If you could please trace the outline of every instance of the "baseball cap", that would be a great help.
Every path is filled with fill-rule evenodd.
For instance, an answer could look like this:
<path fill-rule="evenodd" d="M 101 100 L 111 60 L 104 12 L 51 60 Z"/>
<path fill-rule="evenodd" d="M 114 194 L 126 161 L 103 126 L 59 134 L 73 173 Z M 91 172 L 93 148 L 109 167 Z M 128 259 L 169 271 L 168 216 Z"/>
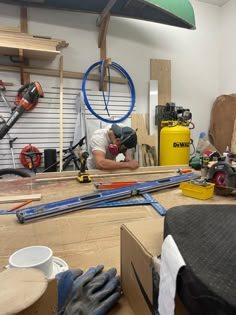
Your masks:
<path fill-rule="evenodd" d="M 128 149 L 131 148 L 136 147 L 137 143 L 137 135 L 135 130 L 129 127 L 122 127 L 117 124 L 112 124 L 111 128 L 117 138 L 120 138 L 121 140 L 120 144 L 121 144 L 125 145 Z"/>

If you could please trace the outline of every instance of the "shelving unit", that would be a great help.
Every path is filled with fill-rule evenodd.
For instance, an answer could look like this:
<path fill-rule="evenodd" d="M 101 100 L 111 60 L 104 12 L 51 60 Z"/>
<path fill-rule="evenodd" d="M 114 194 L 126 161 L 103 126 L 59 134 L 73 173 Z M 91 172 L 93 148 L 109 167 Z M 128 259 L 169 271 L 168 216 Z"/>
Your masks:
<path fill-rule="evenodd" d="M 70 45 L 63 40 L 50 38 L 51 37 L 37 36 L 28 33 L 13 31 L 0 31 L 0 54 L 9 56 L 13 57 L 15 56 L 19 57 L 19 49 L 23 49 L 23 55 L 25 58 L 38 59 L 53 59 L 61 53 L 60 49 L 65 48 Z"/>

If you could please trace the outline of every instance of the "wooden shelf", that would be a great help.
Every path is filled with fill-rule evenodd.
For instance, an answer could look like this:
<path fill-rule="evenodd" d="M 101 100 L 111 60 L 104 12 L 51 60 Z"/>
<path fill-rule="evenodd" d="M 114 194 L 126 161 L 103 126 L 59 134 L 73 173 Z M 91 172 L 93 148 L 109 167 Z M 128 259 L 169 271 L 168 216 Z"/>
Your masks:
<path fill-rule="evenodd" d="M 60 51 L 51 50 L 29 49 L 24 49 L 23 47 L 23 53 L 24 57 L 31 59 L 49 60 L 53 60 L 56 56 L 60 54 Z M 0 55 L 10 56 L 14 57 L 14 56 L 18 57 L 19 55 L 19 49 L 11 47 L 2 47 L 0 43 Z"/>
<path fill-rule="evenodd" d="M 0 54 L 10 56 L 19 56 L 19 50 L 23 50 L 23 57 L 31 59 L 47 59 L 51 60 L 61 53 L 60 49 L 68 46 L 68 43 L 62 40 L 54 39 L 49 37 L 37 36 L 31 34 L 19 32 L 0 31 Z"/>

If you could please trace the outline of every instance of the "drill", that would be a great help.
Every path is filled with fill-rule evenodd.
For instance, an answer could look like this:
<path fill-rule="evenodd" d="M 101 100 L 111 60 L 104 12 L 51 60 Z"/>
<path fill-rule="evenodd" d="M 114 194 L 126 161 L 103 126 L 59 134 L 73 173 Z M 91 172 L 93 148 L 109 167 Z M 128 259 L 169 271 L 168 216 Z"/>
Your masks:
<path fill-rule="evenodd" d="M 90 175 L 86 173 L 87 167 L 87 159 L 89 155 L 89 154 L 86 150 L 80 152 L 80 166 L 79 177 L 78 175 L 77 180 L 81 183 L 88 183 L 92 180 Z"/>

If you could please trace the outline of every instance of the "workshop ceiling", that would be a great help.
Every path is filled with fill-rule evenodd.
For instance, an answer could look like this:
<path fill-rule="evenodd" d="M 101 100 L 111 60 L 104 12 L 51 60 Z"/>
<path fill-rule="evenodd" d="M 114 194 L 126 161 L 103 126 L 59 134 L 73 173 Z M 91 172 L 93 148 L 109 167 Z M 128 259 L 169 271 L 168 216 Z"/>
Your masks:
<path fill-rule="evenodd" d="M 203 2 L 219 6 L 221 7 L 222 6 L 228 2 L 230 1 L 228 0 L 198 0 L 196 1 Z"/>
<path fill-rule="evenodd" d="M 43 7 L 85 12 L 86 13 L 95 13 L 103 17 L 109 13 L 113 16 L 118 16 L 127 18 L 131 18 L 154 22 L 179 27 L 190 29 L 195 29 L 195 18 L 192 6 L 189 0 L 16 0 L 6 0 L 0 2 L 4 3 L 20 5 Z"/>

